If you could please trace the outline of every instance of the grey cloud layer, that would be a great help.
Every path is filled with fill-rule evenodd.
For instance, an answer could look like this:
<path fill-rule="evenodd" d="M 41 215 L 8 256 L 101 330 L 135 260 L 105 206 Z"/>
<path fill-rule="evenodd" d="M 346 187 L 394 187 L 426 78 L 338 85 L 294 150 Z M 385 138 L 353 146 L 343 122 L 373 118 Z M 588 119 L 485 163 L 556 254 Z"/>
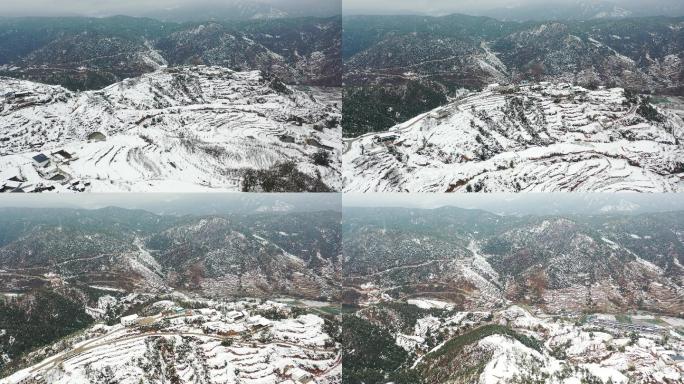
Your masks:
<path fill-rule="evenodd" d="M 62 16 L 67 15 L 90 16 L 106 16 L 120 14 L 135 16 L 144 15 L 170 9 L 214 6 L 219 7 L 232 5 L 236 3 L 247 3 L 253 0 L 23 0 L 19 1 L 11 0 L 0 0 L 0 16 Z M 312 15 L 318 14 L 317 9 L 331 10 L 336 8 L 341 9 L 341 0 L 259 0 L 254 2 L 270 5 L 288 10 L 295 10 L 299 13 L 305 13 L 308 9 Z"/>
<path fill-rule="evenodd" d="M 351 0 L 343 0 L 343 6 L 344 12 L 350 14 L 359 14 L 368 13 L 372 14 L 413 13 L 430 15 L 452 13 L 472 13 L 476 14 L 494 9 L 511 7 L 542 6 L 547 7 L 554 4 L 563 5 L 577 4 L 578 0 L 481 0 L 477 1 L 467 0 Z M 611 3 L 621 6 L 643 8 L 646 4 L 650 7 L 654 6 L 674 8 L 680 8 L 682 0 L 651 0 L 647 2 L 643 0 L 588 0 L 587 3 Z"/>

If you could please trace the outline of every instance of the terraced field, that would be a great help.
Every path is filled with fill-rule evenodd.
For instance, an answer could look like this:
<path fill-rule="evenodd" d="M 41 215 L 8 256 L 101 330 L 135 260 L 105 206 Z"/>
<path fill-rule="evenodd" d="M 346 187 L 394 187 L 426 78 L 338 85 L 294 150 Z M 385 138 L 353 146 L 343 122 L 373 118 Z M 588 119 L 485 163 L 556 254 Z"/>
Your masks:
<path fill-rule="evenodd" d="M 331 189 L 339 190 L 341 186 L 339 151 L 341 133 L 339 96 L 334 88 L 291 88 L 258 72 L 235 72 L 217 67 L 184 67 L 173 69 L 164 69 L 116 84 L 99 91 L 73 93 L 62 88 L 9 79 L 1 79 L 5 93 L 0 99 L 0 130 L 4 132 L 0 144 L 0 184 L 10 185 L 5 189 L 21 187 L 24 191 L 155 191 L 240 190 L 244 171 L 268 169 L 276 164 L 292 162 L 298 171 L 320 181 Z M 32 158 L 40 154 L 47 156 L 50 163 L 45 167 L 37 166 Z"/>
<path fill-rule="evenodd" d="M 619 88 L 591 90 L 567 84 L 542 83 L 517 87 L 490 86 L 486 91 L 471 94 L 382 132 L 369 134 L 346 141 L 343 157 L 345 192 L 542 192 L 560 191 L 591 192 L 667 192 L 682 191 L 684 174 L 683 121 L 674 111 L 653 106 L 648 98 L 629 94 Z"/>
<path fill-rule="evenodd" d="M 260 303 L 247 300 L 234 302 L 204 301 L 205 308 L 167 310 L 151 316 L 137 318 L 133 324 L 108 326 L 99 324 L 86 331 L 84 335 L 78 337 L 64 350 L 37 364 L 0 381 L 4 384 L 16 383 L 25 378 L 38 377 L 48 378 L 53 383 L 92 383 L 104 380 L 135 384 L 143 380 L 185 383 L 278 383 L 308 380 L 318 383 L 339 383 L 342 368 L 338 345 L 324 329 L 325 319 L 313 314 L 296 314 L 293 307 L 273 302 Z M 280 320 L 269 320 L 258 313 L 280 313 Z M 159 301 L 158 306 L 173 305 L 167 301 Z"/>

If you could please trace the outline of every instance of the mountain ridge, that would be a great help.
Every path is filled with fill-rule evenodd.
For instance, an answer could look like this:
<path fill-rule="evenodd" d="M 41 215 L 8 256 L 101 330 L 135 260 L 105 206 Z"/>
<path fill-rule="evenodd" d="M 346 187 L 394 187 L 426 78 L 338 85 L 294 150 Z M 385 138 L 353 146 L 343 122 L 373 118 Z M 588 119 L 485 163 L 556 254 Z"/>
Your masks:
<path fill-rule="evenodd" d="M 684 249 L 681 212 L 629 215 L 548 215 L 512 216 L 480 215 L 475 211 L 464 211 L 378 208 L 370 212 L 359 210 L 346 211 L 342 227 L 343 232 L 345 299 L 347 304 L 383 302 L 383 298 L 404 299 L 420 296 L 446 300 L 463 310 L 480 310 L 496 308 L 508 302 L 533 305 L 548 313 L 556 314 L 571 311 L 605 311 L 617 313 L 640 309 L 680 316 L 684 308 L 681 298 Z"/>

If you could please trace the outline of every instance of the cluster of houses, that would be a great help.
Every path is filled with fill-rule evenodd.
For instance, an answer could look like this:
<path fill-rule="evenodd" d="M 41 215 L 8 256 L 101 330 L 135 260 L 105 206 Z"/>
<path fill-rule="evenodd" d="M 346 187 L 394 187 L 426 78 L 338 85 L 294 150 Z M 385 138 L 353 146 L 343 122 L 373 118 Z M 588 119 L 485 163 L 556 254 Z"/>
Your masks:
<path fill-rule="evenodd" d="M 16 175 L 0 183 L 0 193 L 12 192 L 16 193 L 31 192 L 35 192 L 35 186 L 28 184 L 26 179 L 22 176 Z"/>
<path fill-rule="evenodd" d="M 63 149 L 50 153 L 51 154 L 40 153 L 32 157 L 32 165 L 36 172 L 42 179 L 60 183 L 65 185 L 71 181 L 69 175 L 60 169 L 60 165 L 67 164 L 77 159 L 76 155 Z M 34 193 L 55 190 L 54 183 L 30 183 L 22 174 L 18 174 L 0 182 L 0 193 L 8 192 L 11 193 Z M 89 182 L 73 181 L 68 186 L 69 189 L 79 192 L 85 191 L 90 184 Z"/>
<path fill-rule="evenodd" d="M 33 156 L 33 165 L 39 175 L 45 179 L 56 181 L 66 180 L 67 176 L 59 169 L 59 165 L 68 163 L 76 159 L 75 153 L 74 154 L 62 149 L 53 153 L 49 156 L 43 153 Z"/>
<path fill-rule="evenodd" d="M 164 317 L 175 316 L 183 314 L 187 315 L 191 315 L 191 311 L 179 306 L 175 306 L 167 309 L 161 312 L 162 316 Z"/>
<path fill-rule="evenodd" d="M 249 317 L 248 313 L 244 311 L 239 311 L 233 310 L 223 315 L 223 320 L 206 322 L 203 326 L 203 331 L 208 334 L 215 334 L 221 336 L 227 336 L 231 337 L 236 336 L 250 330 L 256 330 L 270 325 L 270 322 L 266 319 L 260 316 Z M 204 312 L 202 315 L 206 315 Z"/>
<path fill-rule="evenodd" d="M 649 334 L 662 334 L 667 330 L 657 325 L 632 323 L 624 323 L 617 321 L 599 318 L 595 316 L 589 316 L 586 323 L 596 326 L 630 333 L 633 332 L 640 334 L 644 333 Z"/>
<path fill-rule="evenodd" d="M 0 193 L 37 193 L 47 191 L 51 191 L 55 189 L 55 185 L 48 185 L 41 183 L 35 184 L 29 183 L 25 177 L 19 175 L 15 175 L 15 176 L 0 182 Z"/>

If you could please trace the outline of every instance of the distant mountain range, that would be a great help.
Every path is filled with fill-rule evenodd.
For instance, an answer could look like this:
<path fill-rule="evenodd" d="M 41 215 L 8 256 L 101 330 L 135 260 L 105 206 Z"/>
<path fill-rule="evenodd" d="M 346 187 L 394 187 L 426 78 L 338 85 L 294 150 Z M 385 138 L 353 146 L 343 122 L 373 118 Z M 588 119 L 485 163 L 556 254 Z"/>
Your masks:
<path fill-rule="evenodd" d="M 251 20 L 302 17 L 328 17 L 341 15 L 341 3 L 336 0 L 301 0 L 291 1 L 269 0 L 211 0 L 177 1 L 170 0 L 163 3 L 149 2 L 138 2 L 134 4 L 123 2 L 101 2 L 97 5 L 81 6 L 76 2 L 61 4 L 61 7 L 33 7 L 17 4 L 2 10 L 2 15 L 13 17 L 33 16 L 44 17 L 107 17 L 122 15 L 153 18 L 162 21 L 180 22 L 203 21 Z"/>
<path fill-rule="evenodd" d="M 341 6 L 339 1 L 321 0 L 299 0 L 295 2 L 285 1 L 274 1 L 266 2 L 247 0 L 204 1 L 200 0 L 190 5 L 179 6 L 161 10 L 157 9 L 144 12 L 138 15 L 166 21 L 185 22 L 189 21 L 224 20 L 241 20 L 272 19 L 294 17 L 326 17 L 339 16 L 341 12 Z"/>
<path fill-rule="evenodd" d="M 626 6 L 622 3 L 618 4 L 614 2 L 601 0 L 580 0 L 576 1 L 556 2 L 551 3 L 547 2 L 528 2 L 521 4 L 478 12 L 479 15 L 491 17 L 504 21 L 527 21 L 534 20 L 538 21 L 551 20 L 586 20 L 606 18 L 622 18 L 634 16 L 659 15 L 658 11 L 653 9 L 654 14 L 642 14 L 641 9 L 631 6 Z M 662 15 L 673 15 L 670 13 Z"/>
<path fill-rule="evenodd" d="M 157 215 L 143 211 L 108 208 L 97 210 L 53 209 L 23 209 L 1 208 L 0 265 L 3 292 L 21 292 L 41 286 L 49 287 L 51 283 L 43 274 L 47 274 L 75 287 L 81 284 L 144 292 L 168 292 L 173 289 L 218 297 L 285 295 L 313 298 L 335 297 L 340 248 L 339 212 L 328 211 L 301 213 L 276 213 L 204 216 L 190 215 L 181 217 Z"/>
<path fill-rule="evenodd" d="M 684 16 L 684 4 L 678 0 L 661 0 L 646 2 L 638 0 L 569 0 L 551 1 L 528 0 L 515 2 L 511 1 L 507 4 L 489 8 L 485 5 L 477 3 L 460 3 L 441 8 L 438 3 L 431 7 L 427 6 L 422 9 L 412 8 L 403 8 L 399 5 L 394 9 L 374 9 L 370 3 L 363 8 L 346 7 L 344 15 L 404 15 L 443 16 L 456 13 L 460 13 L 476 16 L 485 16 L 494 18 L 504 21 L 556 21 L 604 19 L 617 19 L 631 17 L 671 16 Z"/>
<path fill-rule="evenodd" d="M 534 20 L 538 21 L 551 20 L 580 20 L 603 19 L 617 19 L 631 17 L 669 16 L 684 16 L 684 4 L 677 0 L 663 0 L 647 2 L 636 0 L 611 1 L 607 0 L 576 0 L 572 1 L 550 2 L 533 1 L 501 8 L 496 8 L 484 11 L 478 11 L 474 14 L 496 18 L 500 20 L 515 21 L 527 21 Z"/>
<path fill-rule="evenodd" d="M 0 75 L 61 85 L 73 90 L 98 89 L 116 82 L 167 66 L 196 65 L 219 65 L 235 70 L 258 70 L 274 75 L 291 84 L 339 86 L 341 75 L 340 51 L 341 41 L 341 23 L 339 17 L 316 18 L 291 18 L 239 21 L 206 21 L 185 23 L 163 22 L 151 19 L 119 16 L 106 18 L 0 18 Z"/>
<path fill-rule="evenodd" d="M 684 237 L 684 220 L 681 212 L 633 215 L 579 215 L 499 216 L 483 211 L 447 207 L 431 210 L 392 208 L 350 208 L 344 210 L 343 231 L 345 299 L 348 303 L 368 302 L 386 295 L 393 298 L 432 297 L 454 302 L 459 310 L 480 310 L 500 307 L 510 302 L 533 305 L 549 313 L 578 312 L 621 312 L 640 309 L 678 316 L 684 314 Z"/>

